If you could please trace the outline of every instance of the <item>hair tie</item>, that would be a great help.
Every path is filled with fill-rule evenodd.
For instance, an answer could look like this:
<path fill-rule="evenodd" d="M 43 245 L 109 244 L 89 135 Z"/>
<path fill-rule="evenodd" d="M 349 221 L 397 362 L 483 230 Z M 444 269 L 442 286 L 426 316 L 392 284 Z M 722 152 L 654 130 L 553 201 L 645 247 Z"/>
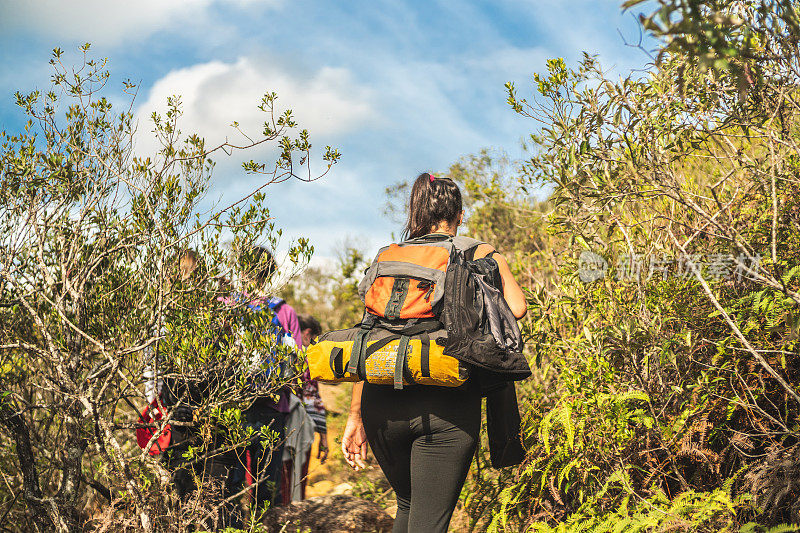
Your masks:
<path fill-rule="evenodd" d="M 429 174 L 430 180 L 430 182 L 432 182 L 436 179 L 434 175 L 433 174 Z"/>

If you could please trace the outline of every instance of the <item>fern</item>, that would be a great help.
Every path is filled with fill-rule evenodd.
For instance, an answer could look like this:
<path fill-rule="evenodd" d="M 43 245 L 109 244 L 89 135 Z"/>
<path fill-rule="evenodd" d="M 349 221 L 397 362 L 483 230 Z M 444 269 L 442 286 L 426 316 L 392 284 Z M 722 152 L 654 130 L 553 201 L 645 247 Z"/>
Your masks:
<path fill-rule="evenodd" d="M 784 284 L 788 284 L 795 278 L 799 277 L 800 273 L 800 265 L 797 265 L 789 270 L 783 275 L 781 279 Z"/>
<path fill-rule="evenodd" d="M 567 479 L 571 470 L 574 468 L 579 466 L 582 462 L 580 459 L 576 458 L 567 463 L 567 465 L 559 471 L 556 486 L 561 487 L 565 479 Z"/>
<path fill-rule="evenodd" d="M 783 524 L 769 528 L 769 529 L 763 526 L 753 522 L 749 522 L 740 528 L 739 533 L 794 533 L 800 531 L 800 525 L 794 524 Z"/>
<path fill-rule="evenodd" d="M 589 505 L 583 506 L 556 527 L 552 527 L 542 522 L 531 524 L 527 531 L 539 533 L 553 533 L 585 531 L 595 533 L 662 532 L 678 530 L 686 530 L 687 526 L 697 531 L 735 531 L 736 513 L 746 503 L 743 499 L 731 498 L 724 490 L 718 489 L 711 492 L 700 492 L 688 491 L 681 494 L 671 501 L 660 492 L 645 500 L 636 499 L 637 505 L 629 507 L 627 498 L 614 510 L 596 515 L 594 505 L 601 496 Z M 795 532 L 799 530 L 798 526 L 786 525 L 767 530 L 753 522 L 741 527 L 741 533 L 774 533 Z M 622 482 L 623 488 L 629 480 L 625 472 L 618 470 L 615 474 L 616 482 Z"/>
<path fill-rule="evenodd" d="M 566 404 L 560 409 L 559 416 L 559 420 L 563 425 L 567 440 L 567 444 L 570 450 L 575 449 L 575 429 L 572 418 L 572 410 L 570 404 Z"/>
<path fill-rule="evenodd" d="M 551 454 L 550 443 L 550 430 L 552 426 L 552 420 L 555 415 L 557 411 L 556 410 L 552 410 L 546 414 L 540 423 L 539 432 L 540 437 L 544 446 L 545 454 Z"/>
<path fill-rule="evenodd" d="M 766 531 L 766 533 L 792 533 L 800 531 L 800 525 L 796 524 L 783 524 L 773 527 Z"/>

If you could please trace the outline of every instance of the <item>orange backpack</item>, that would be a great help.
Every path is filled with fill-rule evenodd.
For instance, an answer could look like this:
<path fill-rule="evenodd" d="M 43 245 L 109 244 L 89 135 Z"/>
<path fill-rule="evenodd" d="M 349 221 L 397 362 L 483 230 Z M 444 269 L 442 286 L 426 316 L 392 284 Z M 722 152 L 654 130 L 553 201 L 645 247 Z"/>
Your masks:
<path fill-rule="evenodd" d="M 390 245 L 381 249 L 359 285 L 359 293 L 366 306 L 367 313 L 389 320 L 421 319 L 437 317 L 443 300 L 446 272 L 457 251 L 452 240 L 432 240 L 420 238 Z"/>

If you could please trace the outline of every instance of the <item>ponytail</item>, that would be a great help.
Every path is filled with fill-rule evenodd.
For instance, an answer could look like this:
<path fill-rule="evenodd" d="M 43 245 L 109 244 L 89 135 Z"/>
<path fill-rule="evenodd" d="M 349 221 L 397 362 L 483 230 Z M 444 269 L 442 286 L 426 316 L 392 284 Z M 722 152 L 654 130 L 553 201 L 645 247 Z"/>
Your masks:
<path fill-rule="evenodd" d="M 428 173 L 422 173 L 416 179 L 412 187 L 409 203 L 407 223 L 403 231 L 403 239 L 415 238 L 429 233 L 443 221 L 454 226 L 457 222 L 462 211 L 462 200 L 461 193 L 457 185 L 450 178 L 437 178 Z"/>

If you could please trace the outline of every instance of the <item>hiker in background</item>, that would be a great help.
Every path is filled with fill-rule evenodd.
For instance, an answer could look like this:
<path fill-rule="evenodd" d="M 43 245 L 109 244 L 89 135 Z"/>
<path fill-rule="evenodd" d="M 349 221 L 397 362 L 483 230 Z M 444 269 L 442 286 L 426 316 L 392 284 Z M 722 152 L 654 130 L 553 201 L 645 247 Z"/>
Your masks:
<path fill-rule="evenodd" d="M 145 369 L 145 395 L 150 405 L 141 417 L 164 409 L 171 412 L 170 428 L 160 436 L 155 449 L 148 450 L 153 455 L 160 455 L 165 465 L 172 473 L 171 479 L 180 500 L 184 502 L 201 486 L 210 483 L 221 489 L 223 498 L 230 494 L 228 483 L 236 461 L 236 453 L 221 451 L 227 447 L 221 432 L 212 431 L 210 441 L 201 429 L 203 422 L 198 420 L 196 411 L 210 391 L 218 387 L 222 378 L 218 366 L 212 357 L 205 366 L 196 368 L 191 374 L 175 373 L 172 367 L 161 368 L 168 363 L 158 356 L 157 349 L 146 353 L 148 363 Z M 201 258 L 195 251 L 189 249 L 181 251 L 176 261 L 177 272 L 172 272 L 168 281 L 177 291 L 203 291 L 207 289 Z M 216 526 L 223 527 L 230 525 L 236 510 L 232 502 L 221 507 Z M 207 345 L 213 345 L 217 351 L 222 333 L 218 331 L 203 341 Z M 146 445 L 153 433 L 148 429 L 136 434 L 141 447 Z M 192 446 L 204 449 L 200 456 L 190 458 L 185 454 Z M 202 298 L 196 304 L 204 307 L 213 303 Z M 161 335 L 168 335 L 167 325 L 161 324 Z M 193 356 L 191 352 L 183 355 Z"/>
<path fill-rule="evenodd" d="M 287 447 L 291 439 L 293 443 L 291 454 L 286 448 L 284 455 L 282 495 L 284 505 L 304 499 L 311 453 L 315 433 L 320 434 L 317 457 L 324 464 L 328 454 L 326 411 L 320 395 L 317 382 L 311 379 L 307 366 L 301 375 L 301 387 L 298 391 L 306 417 L 296 416 L 296 421 L 292 424 L 287 423 Z M 321 327 L 318 321 L 310 315 L 299 315 L 300 326 L 302 337 L 302 348 L 306 349 L 321 332 Z M 300 422 L 307 419 L 308 425 Z"/>
<path fill-rule="evenodd" d="M 202 478 L 205 471 L 201 468 L 196 468 L 182 456 L 195 441 L 197 434 L 197 429 L 191 426 L 172 424 L 169 447 L 162 456 L 168 468 L 172 473 L 172 480 L 179 498 L 183 501 L 196 489 L 195 477 L 198 472 Z M 190 404 L 191 398 L 178 398 L 178 396 L 191 396 L 184 382 L 168 377 L 165 391 L 164 380 L 161 376 L 165 370 L 159 366 L 160 362 L 157 353 L 153 357 L 153 368 L 148 367 L 145 375 L 149 376 L 146 386 L 146 393 L 151 403 L 157 396 L 168 410 L 173 410 L 173 421 L 188 423 L 193 421 L 193 410 Z M 177 278 L 179 283 L 188 283 L 200 264 L 199 254 L 187 248 L 180 255 L 177 262 L 178 269 Z M 166 327 L 162 324 L 162 334 L 166 333 Z"/>
<path fill-rule="evenodd" d="M 265 426 L 277 434 L 278 438 L 272 449 L 265 449 L 260 440 L 256 439 L 241 450 L 239 466 L 234 473 L 232 483 L 233 487 L 243 487 L 257 480 L 253 492 L 257 506 L 261 509 L 267 502 L 272 506 L 281 501 L 282 455 L 286 436 L 285 427 L 287 416 L 290 412 L 290 389 L 285 386 L 272 392 L 270 383 L 259 383 L 271 392 L 257 397 L 243 413 L 246 425 L 258 433 Z M 302 338 L 297 315 L 293 308 L 282 299 L 265 295 L 264 291 L 277 268 L 273 255 L 268 249 L 259 246 L 252 249 L 246 258 L 239 257 L 243 267 L 242 280 L 251 292 L 243 291 L 234 298 L 240 303 L 245 303 L 250 312 L 269 313 L 273 316 L 267 322 L 270 330 L 262 333 L 274 336 L 275 343 L 296 347 L 295 339 Z M 291 361 L 281 365 L 281 378 L 294 367 Z M 258 366 L 264 361 L 258 360 L 253 363 Z"/>
<path fill-rule="evenodd" d="M 147 362 L 143 372 L 143 376 L 145 383 L 145 397 L 148 404 L 150 404 L 160 395 L 163 385 L 163 379 L 159 373 L 159 360 L 157 351 L 151 343 L 145 350 L 144 354 Z M 182 251 L 177 260 L 177 277 L 180 282 L 185 282 L 189 280 L 199 264 L 199 255 L 193 250 L 187 249 Z M 166 328 L 162 324 L 160 335 L 166 335 Z"/>

